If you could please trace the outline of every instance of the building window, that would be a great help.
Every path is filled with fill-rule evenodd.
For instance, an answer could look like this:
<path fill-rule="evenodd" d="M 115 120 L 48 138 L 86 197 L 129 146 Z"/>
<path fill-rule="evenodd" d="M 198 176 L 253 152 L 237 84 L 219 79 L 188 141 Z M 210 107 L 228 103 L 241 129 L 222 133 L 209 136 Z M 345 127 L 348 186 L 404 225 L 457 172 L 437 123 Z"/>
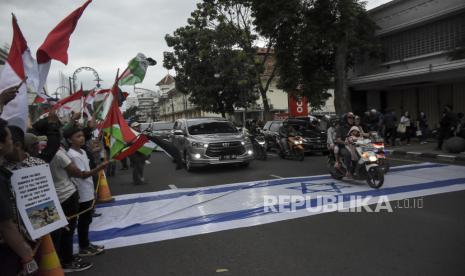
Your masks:
<path fill-rule="evenodd" d="M 465 13 L 461 13 L 461 14 L 438 21 L 429 23 L 425 25 L 381 38 L 383 44 L 385 56 L 385 62 L 400 60 L 432 53 L 450 50 L 465 44 Z"/>

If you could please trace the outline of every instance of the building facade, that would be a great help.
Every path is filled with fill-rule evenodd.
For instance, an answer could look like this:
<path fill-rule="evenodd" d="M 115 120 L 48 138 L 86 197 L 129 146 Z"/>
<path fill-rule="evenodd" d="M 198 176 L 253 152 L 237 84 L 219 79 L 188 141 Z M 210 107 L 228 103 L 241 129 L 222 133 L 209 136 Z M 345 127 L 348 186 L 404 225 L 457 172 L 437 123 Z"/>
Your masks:
<path fill-rule="evenodd" d="M 158 121 L 160 115 L 159 108 L 159 104 L 160 92 L 142 88 L 138 88 L 136 87 L 134 91 L 135 93 L 135 98 L 133 95 L 127 104 L 127 107 L 133 106 L 137 106 L 136 114 L 139 122 L 149 122 Z"/>
<path fill-rule="evenodd" d="M 409 111 L 413 118 L 417 118 L 417 114 L 422 111 L 426 113 L 430 123 L 430 127 L 435 127 L 441 118 L 443 107 L 450 104 L 455 112 L 465 112 L 465 59 L 453 58 L 451 54 L 458 49 L 465 47 L 465 0 L 394 0 L 369 11 L 370 15 L 379 27 L 377 34 L 382 44 L 384 55 L 380 60 L 369 60 L 356 65 L 349 79 L 352 105 L 355 112 L 360 113 L 368 109 L 373 108 L 384 111 L 391 109 L 399 115 L 405 111 Z"/>
<path fill-rule="evenodd" d="M 160 111 L 160 120 L 171 121 L 180 118 L 205 117 L 218 117 L 222 115 L 220 114 L 205 112 L 190 102 L 188 96 L 177 91 L 175 87 L 175 81 L 174 77 L 168 74 L 157 84 L 161 92 L 160 103 L 159 101 Z M 271 115 L 284 114 L 288 112 L 289 102 L 288 97 L 288 93 L 277 86 L 279 76 L 275 76 L 271 82 L 267 92 L 267 96 Z M 246 119 L 264 120 L 265 118 L 263 107 L 263 101 L 261 95 L 256 102 L 246 109 L 240 108 L 236 109 L 234 113 L 229 119 L 240 124 Z M 273 70 L 276 62 L 271 49 L 271 56 L 268 57 L 264 65 L 264 71 L 261 77 L 263 83 L 266 83 L 269 78 L 273 75 Z M 331 114 L 335 112 L 333 96 L 327 100 L 325 107 L 320 110 L 311 111 L 316 113 Z M 260 61 L 263 61 L 267 50 L 259 47 L 256 58 Z M 329 93 L 333 95 L 333 89 Z"/>

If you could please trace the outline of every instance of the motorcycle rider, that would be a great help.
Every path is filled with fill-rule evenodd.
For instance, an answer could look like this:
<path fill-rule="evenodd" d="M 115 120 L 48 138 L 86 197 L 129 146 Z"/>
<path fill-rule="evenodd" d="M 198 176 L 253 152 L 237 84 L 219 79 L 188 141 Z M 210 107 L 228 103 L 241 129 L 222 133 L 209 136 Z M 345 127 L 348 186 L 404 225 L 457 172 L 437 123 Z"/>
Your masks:
<path fill-rule="evenodd" d="M 292 125 L 289 125 L 288 122 L 284 121 L 282 125 L 279 129 L 278 132 L 280 139 L 280 143 L 281 147 L 284 151 L 286 155 L 289 153 L 288 137 L 293 137 L 298 135 Z"/>
<path fill-rule="evenodd" d="M 344 115 L 341 123 L 336 131 L 336 139 L 335 143 L 338 145 L 339 151 L 339 155 L 343 157 L 343 161 L 347 169 L 346 177 L 351 178 L 352 176 L 352 156 L 350 150 L 345 146 L 349 144 L 346 140 L 350 130 L 354 124 L 355 115 L 351 112 L 349 112 Z M 339 161 L 335 166 L 340 166 Z"/>

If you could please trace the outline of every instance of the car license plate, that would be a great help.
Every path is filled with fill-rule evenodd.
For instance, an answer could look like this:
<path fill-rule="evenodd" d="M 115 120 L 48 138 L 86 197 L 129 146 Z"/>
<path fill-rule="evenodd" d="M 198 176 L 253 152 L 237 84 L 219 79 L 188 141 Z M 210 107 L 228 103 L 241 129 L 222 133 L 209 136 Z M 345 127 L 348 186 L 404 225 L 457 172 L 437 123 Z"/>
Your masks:
<path fill-rule="evenodd" d="M 232 160 L 237 159 L 237 156 L 235 155 L 222 155 L 224 156 L 220 156 L 220 160 Z"/>

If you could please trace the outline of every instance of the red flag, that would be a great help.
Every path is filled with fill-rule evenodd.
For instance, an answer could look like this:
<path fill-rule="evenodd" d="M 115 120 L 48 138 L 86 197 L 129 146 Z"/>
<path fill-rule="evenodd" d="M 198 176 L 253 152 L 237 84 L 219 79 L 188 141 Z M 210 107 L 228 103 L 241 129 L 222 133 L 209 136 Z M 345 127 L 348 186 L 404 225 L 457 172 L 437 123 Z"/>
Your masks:
<path fill-rule="evenodd" d="M 45 63 L 53 59 L 60 61 L 65 64 L 69 63 L 68 62 L 68 56 L 67 51 L 69 47 L 70 39 L 71 35 L 75 29 L 78 21 L 82 14 L 85 9 L 92 0 L 88 0 L 84 5 L 74 11 L 58 24 L 49 34 L 44 42 L 39 48 L 37 52 L 37 59 L 38 63 Z"/>
<path fill-rule="evenodd" d="M 48 35 L 44 42 L 39 48 L 36 55 L 38 66 L 38 86 L 37 90 L 40 96 L 44 96 L 40 94 L 40 92 L 44 86 L 48 75 L 51 64 L 51 60 L 54 59 L 66 64 L 68 63 L 68 56 L 67 52 L 69 47 L 70 37 L 76 27 L 78 21 L 83 12 L 91 0 L 88 0 L 84 5 L 74 11 L 58 24 Z"/>
<path fill-rule="evenodd" d="M 3 69 L 0 75 L 0 91 L 4 91 L 4 89 L 21 84 L 23 84 L 18 88 L 19 92 L 13 100 L 7 104 L 1 114 L 1 118 L 7 120 L 10 125 L 15 125 L 25 130 L 27 125 L 28 111 L 28 101 L 26 84 L 21 83 L 26 79 L 26 68 L 33 68 L 33 61 L 25 39 L 17 23 L 16 17 L 13 15 L 12 19 L 13 37 L 7 60 Z"/>
<path fill-rule="evenodd" d="M 7 60 L 8 63 L 12 68 L 16 74 L 21 80 L 25 80 L 25 74 L 23 62 L 23 58 L 22 57 L 28 48 L 27 43 L 17 23 L 16 17 L 13 15 L 12 21 L 13 29 L 13 39 Z"/>

